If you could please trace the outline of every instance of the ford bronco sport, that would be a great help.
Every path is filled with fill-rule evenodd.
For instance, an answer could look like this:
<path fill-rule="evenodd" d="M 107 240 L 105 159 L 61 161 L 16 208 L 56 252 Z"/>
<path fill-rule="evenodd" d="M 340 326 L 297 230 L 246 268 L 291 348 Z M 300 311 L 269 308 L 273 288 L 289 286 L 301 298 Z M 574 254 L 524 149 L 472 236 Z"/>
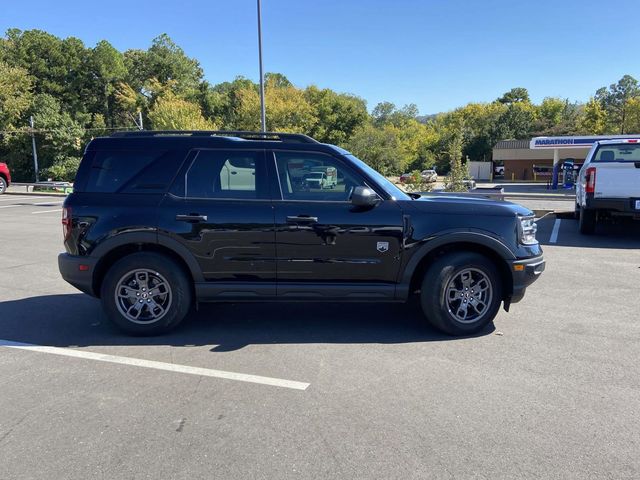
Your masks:
<path fill-rule="evenodd" d="M 76 176 L 73 193 L 65 200 L 62 220 L 66 252 L 59 256 L 59 269 L 65 280 L 87 294 L 100 298 L 107 317 L 123 330 L 138 335 L 160 334 L 177 326 L 196 302 L 283 301 L 315 301 L 404 302 L 417 293 L 426 318 L 433 326 L 451 335 L 468 335 L 479 331 L 494 319 L 502 303 L 507 312 L 511 303 L 521 300 L 527 288 L 545 268 L 542 251 L 535 237 L 536 226 L 531 210 L 503 201 L 444 195 L 408 195 L 349 152 L 298 134 L 242 132 L 142 132 L 119 133 L 89 142 Z M 338 180 L 332 188 L 309 188 L 299 180 L 316 171 L 333 171 Z"/>

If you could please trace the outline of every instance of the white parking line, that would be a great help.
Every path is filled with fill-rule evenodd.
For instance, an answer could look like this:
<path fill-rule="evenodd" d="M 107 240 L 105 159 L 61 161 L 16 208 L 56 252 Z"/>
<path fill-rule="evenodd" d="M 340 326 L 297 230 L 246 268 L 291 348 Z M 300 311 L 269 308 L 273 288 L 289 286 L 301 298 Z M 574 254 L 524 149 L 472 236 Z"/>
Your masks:
<path fill-rule="evenodd" d="M 299 390 L 305 390 L 311 384 L 307 383 L 275 378 L 218 370 L 140 359 L 65 348 L 31 344 L 0 339 L 0 346 L 23 350 L 92 360 L 110 363 L 140 367 L 201 376 L 218 378 Z"/>
<path fill-rule="evenodd" d="M 59 205 L 64 203 L 64 201 L 60 201 L 56 202 L 43 202 L 30 204 L 30 205 L 37 206 L 47 206 L 51 205 L 51 206 L 55 205 Z"/>
<path fill-rule="evenodd" d="M 38 197 L 30 196 L 18 196 L 8 195 L 4 198 L 0 198 L 0 202 L 18 201 L 22 201 L 47 198 L 47 197 L 42 196 Z"/>
<path fill-rule="evenodd" d="M 13 208 L 27 206 L 50 206 L 59 205 L 63 203 L 63 201 L 51 202 L 53 201 L 47 201 L 49 202 L 29 203 L 21 202 L 21 203 L 9 205 L 4 205 L 0 206 L 0 209 L 7 208 Z"/>
<path fill-rule="evenodd" d="M 61 209 L 48 209 L 50 210 L 45 210 L 30 212 L 33 214 L 39 214 L 55 212 L 60 212 L 63 210 Z"/>
<path fill-rule="evenodd" d="M 561 219 L 556 219 L 553 227 L 549 242 L 552 243 L 556 243 L 558 238 L 559 230 L 561 222 Z"/>

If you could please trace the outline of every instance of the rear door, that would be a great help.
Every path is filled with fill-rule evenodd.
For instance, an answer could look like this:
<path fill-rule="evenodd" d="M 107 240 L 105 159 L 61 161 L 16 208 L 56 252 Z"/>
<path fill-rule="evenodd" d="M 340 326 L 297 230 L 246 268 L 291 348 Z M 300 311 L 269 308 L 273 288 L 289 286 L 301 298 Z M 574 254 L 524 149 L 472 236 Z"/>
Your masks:
<path fill-rule="evenodd" d="M 274 200 L 277 250 L 278 290 L 280 295 L 283 283 L 312 282 L 395 283 L 398 271 L 403 229 L 403 218 L 401 208 L 393 201 L 383 201 L 375 207 L 366 209 L 354 207 L 349 200 L 353 187 L 361 185 L 367 186 L 365 179 L 342 159 L 330 155 L 312 152 L 273 151 L 276 169 L 276 195 L 280 195 L 281 200 Z M 336 173 L 337 185 L 325 186 L 305 180 L 314 169 L 325 171 L 332 169 Z"/>
<path fill-rule="evenodd" d="M 274 217 L 264 150 L 241 150 L 201 149 L 193 153 L 162 203 L 159 227 L 160 234 L 168 235 L 185 246 L 195 257 L 207 282 L 255 282 L 268 284 L 271 291 L 261 289 L 262 294 L 275 294 L 276 271 Z"/>

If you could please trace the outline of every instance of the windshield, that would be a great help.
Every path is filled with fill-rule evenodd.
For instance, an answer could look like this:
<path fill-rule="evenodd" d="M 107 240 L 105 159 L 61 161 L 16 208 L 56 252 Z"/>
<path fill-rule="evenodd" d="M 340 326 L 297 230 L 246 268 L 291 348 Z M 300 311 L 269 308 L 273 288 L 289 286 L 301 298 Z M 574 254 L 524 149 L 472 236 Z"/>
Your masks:
<path fill-rule="evenodd" d="M 386 193 L 390 195 L 393 200 L 411 200 L 411 197 L 397 187 L 384 176 L 353 155 L 354 154 L 347 154 L 346 156 L 355 163 L 371 177 L 378 185 L 384 189 Z"/>
<path fill-rule="evenodd" d="M 600 145 L 595 153 L 592 162 L 636 162 L 640 161 L 640 144 L 629 144 L 626 143 L 622 144 L 608 144 Z"/>

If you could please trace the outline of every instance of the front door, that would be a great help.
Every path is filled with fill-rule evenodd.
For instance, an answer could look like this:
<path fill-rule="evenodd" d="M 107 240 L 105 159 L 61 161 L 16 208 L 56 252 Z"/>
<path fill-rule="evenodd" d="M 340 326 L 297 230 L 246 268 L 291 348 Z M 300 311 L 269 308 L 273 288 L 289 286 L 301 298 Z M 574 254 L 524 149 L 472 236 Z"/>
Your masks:
<path fill-rule="evenodd" d="M 274 151 L 278 189 L 282 199 L 274 202 L 276 231 L 278 284 L 290 282 L 320 282 L 395 283 L 398 270 L 403 231 L 401 208 L 393 201 L 383 201 L 375 207 L 366 209 L 354 207 L 349 200 L 354 186 L 366 185 L 364 179 L 343 160 L 329 155 L 306 152 Z"/>
<path fill-rule="evenodd" d="M 197 152 L 195 157 L 177 179 L 171 194 L 167 195 L 160 207 L 160 233 L 168 234 L 188 248 L 199 264 L 205 280 L 209 282 L 267 282 L 272 284 L 275 293 L 276 270 L 274 216 L 267 173 L 264 151 L 259 151 L 203 149 Z"/>

